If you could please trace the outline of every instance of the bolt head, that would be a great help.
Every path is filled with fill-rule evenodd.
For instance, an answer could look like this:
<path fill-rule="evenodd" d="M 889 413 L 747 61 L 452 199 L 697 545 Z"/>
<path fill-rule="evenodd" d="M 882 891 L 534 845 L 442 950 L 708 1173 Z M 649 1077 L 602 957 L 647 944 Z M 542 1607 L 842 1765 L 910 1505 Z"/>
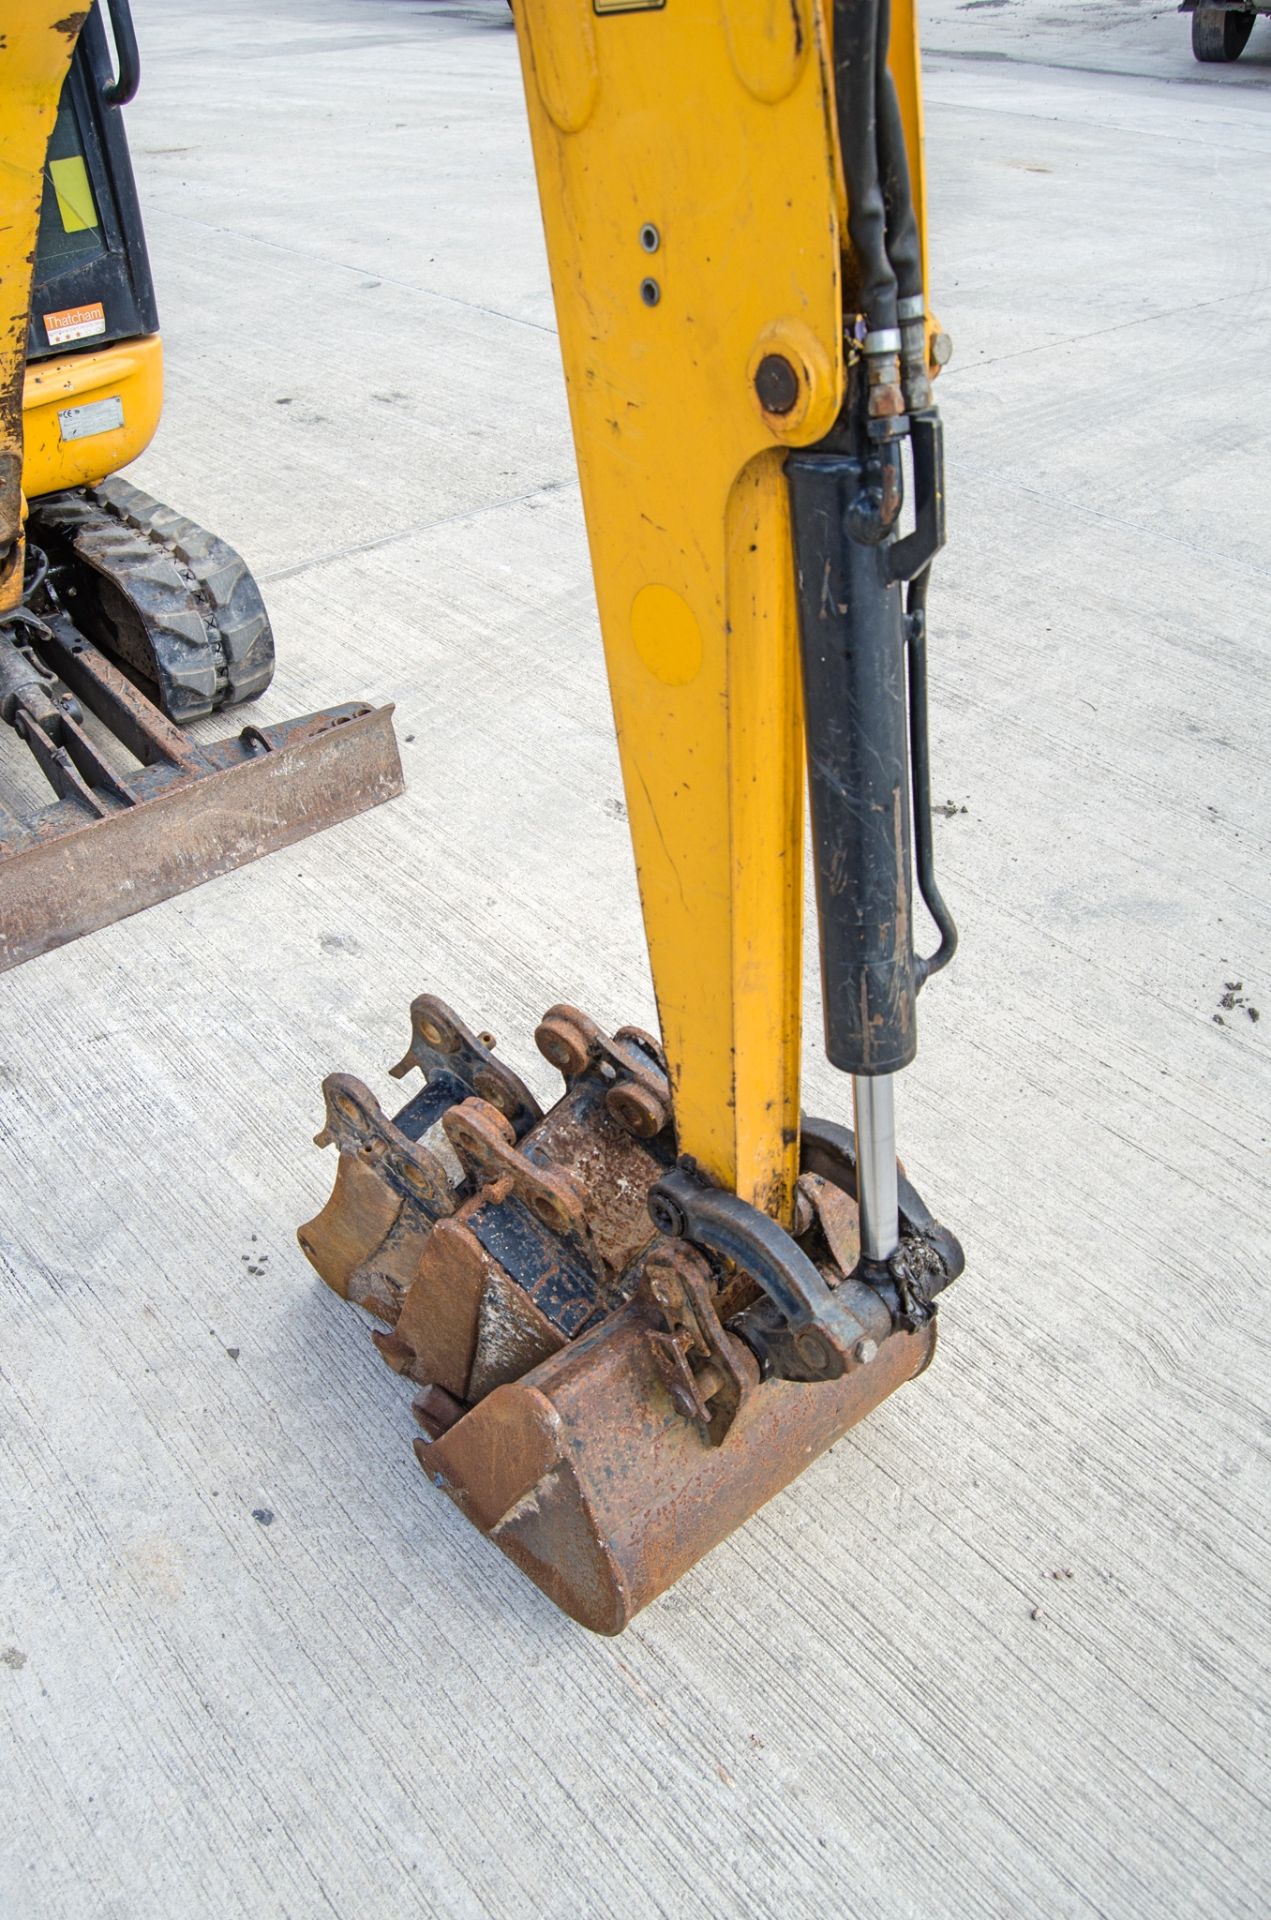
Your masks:
<path fill-rule="evenodd" d="M 574 1027 L 558 1016 L 552 1016 L 540 1023 L 535 1033 L 535 1043 L 546 1060 L 567 1078 L 580 1074 L 588 1066 L 589 1054 L 585 1039 Z"/>
<path fill-rule="evenodd" d="M 795 1345 L 799 1356 L 810 1369 L 819 1372 L 826 1366 L 827 1352 L 826 1344 L 821 1335 L 813 1328 L 796 1335 Z"/>
<path fill-rule="evenodd" d="M 681 1238 L 685 1232 L 686 1222 L 682 1209 L 668 1196 L 655 1190 L 650 1193 L 648 1203 L 649 1214 L 655 1227 L 661 1232 L 672 1238 Z"/>
<path fill-rule="evenodd" d="M 868 1365 L 876 1358 L 878 1351 L 878 1345 L 872 1338 L 866 1337 L 856 1342 L 853 1351 L 855 1358 L 860 1365 Z"/>
<path fill-rule="evenodd" d="M 536 1197 L 532 1202 L 533 1211 L 550 1230 L 556 1233 L 566 1233 L 570 1223 L 564 1208 L 550 1195 L 545 1193 Z"/>
<path fill-rule="evenodd" d="M 513 1094 L 496 1076 L 488 1072 L 478 1072 L 474 1079 L 474 1090 L 478 1095 L 505 1115 L 514 1104 Z"/>
<path fill-rule="evenodd" d="M 799 396 L 799 380 L 795 368 L 783 354 L 769 353 L 761 360 L 755 374 L 754 385 L 761 405 L 767 413 L 779 416 L 787 414 L 794 408 Z"/>
<path fill-rule="evenodd" d="M 629 1082 L 612 1086 L 606 1095 L 606 1107 L 616 1120 L 636 1138 L 651 1139 L 661 1132 L 667 1121 L 665 1105 L 656 1095 L 638 1083 Z"/>
<path fill-rule="evenodd" d="M 944 332 L 937 332 L 931 338 L 929 351 L 932 364 L 937 367 L 943 367 L 950 361 L 953 351 L 953 344 L 950 336 Z"/>

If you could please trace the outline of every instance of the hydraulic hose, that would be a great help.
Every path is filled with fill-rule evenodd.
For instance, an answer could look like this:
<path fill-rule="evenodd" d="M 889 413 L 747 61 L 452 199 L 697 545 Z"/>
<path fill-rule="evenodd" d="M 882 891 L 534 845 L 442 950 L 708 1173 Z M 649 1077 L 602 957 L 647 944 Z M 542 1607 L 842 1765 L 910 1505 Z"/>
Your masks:
<path fill-rule="evenodd" d="M 901 332 L 901 380 L 906 408 L 911 412 L 920 411 L 932 404 L 928 372 L 922 251 L 913 195 L 907 149 L 895 84 L 886 60 L 890 39 L 890 0 L 880 0 L 880 14 L 877 111 L 879 167 L 886 213 L 886 245 L 898 288 L 898 310 Z"/>
<path fill-rule="evenodd" d="M 912 192 L 907 152 L 895 84 L 886 61 L 890 40 L 890 0 L 880 0 L 876 80 L 877 146 L 880 177 L 885 209 L 885 244 L 897 285 L 903 320 L 904 302 L 920 299 L 923 293 L 921 246 Z"/>
<path fill-rule="evenodd" d="M 939 945 L 931 956 L 915 956 L 916 987 L 949 964 L 957 948 L 958 930 L 935 879 L 930 786 L 930 763 L 927 673 L 926 606 L 930 564 L 910 584 L 907 600 L 909 733 L 913 806 L 914 860 L 920 894 L 940 935 Z"/>
<path fill-rule="evenodd" d="M 848 232 L 861 275 L 860 301 L 869 334 L 886 333 L 898 330 L 897 281 L 887 250 L 887 215 L 879 164 L 878 121 L 878 69 L 886 54 L 879 41 L 880 0 L 834 0 L 834 58 L 837 117 L 848 202 Z"/>
<path fill-rule="evenodd" d="M 26 551 L 26 576 L 24 580 L 22 599 L 23 603 L 31 601 L 44 583 L 49 571 L 49 564 L 47 556 L 43 550 L 28 541 Z"/>

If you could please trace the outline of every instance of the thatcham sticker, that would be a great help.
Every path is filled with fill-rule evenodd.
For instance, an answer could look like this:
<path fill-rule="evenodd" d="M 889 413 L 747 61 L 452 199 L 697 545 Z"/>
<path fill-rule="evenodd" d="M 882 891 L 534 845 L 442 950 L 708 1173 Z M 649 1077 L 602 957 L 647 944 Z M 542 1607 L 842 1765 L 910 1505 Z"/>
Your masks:
<path fill-rule="evenodd" d="M 124 423 L 124 410 L 119 396 L 110 396 L 103 399 L 58 411 L 61 437 L 64 442 L 82 439 L 120 428 Z"/>
<path fill-rule="evenodd" d="M 94 302 L 77 307 L 44 314 L 43 318 L 49 345 L 56 346 L 104 334 L 107 328 L 102 302 Z"/>

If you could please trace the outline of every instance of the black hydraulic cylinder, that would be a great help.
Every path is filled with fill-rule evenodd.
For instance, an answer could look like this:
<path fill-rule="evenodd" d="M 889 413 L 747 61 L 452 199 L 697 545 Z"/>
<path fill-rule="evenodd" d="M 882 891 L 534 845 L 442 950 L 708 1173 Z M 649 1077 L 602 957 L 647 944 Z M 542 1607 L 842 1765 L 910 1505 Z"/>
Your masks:
<path fill-rule="evenodd" d="M 819 451 L 790 454 L 787 463 L 793 521 L 827 1054 L 833 1066 L 855 1075 L 884 1075 L 905 1067 L 915 1058 L 917 973 L 914 958 L 909 765 L 904 620 L 900 589 L 892 580 L 888 557 L 895 539 L 882 508 L 887 484 L 900 484 L 894 449 L 859 456 Z"/>

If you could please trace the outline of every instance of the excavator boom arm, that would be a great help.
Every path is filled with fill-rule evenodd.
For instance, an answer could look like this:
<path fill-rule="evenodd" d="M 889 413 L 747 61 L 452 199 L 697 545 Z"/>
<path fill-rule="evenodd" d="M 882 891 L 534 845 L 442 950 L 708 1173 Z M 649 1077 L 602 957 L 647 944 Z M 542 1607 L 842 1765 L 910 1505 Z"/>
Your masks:
<path fill-rule="evenodd" d="M 414 1002 L 411 1049 L 395 1071 L 421 1070 L 425 1087 L 391 1117 L 351 1075 L 329 1076 L 322 1143 L 339 1149 L 335 1192 L 300 1241 L 328 1284 L 387 1323 L 375 1338 L 388 1364 L 417 1385 L 418 1454 L 431 1479 L 562 1607 L 591 1628 L 611 1633 L 932 1356 L 937 1295 L 962 1271 L 962 1251 L 901 1174 L 895 1155 L 892 1079 L 915 1055 L 917 990 L 951 956 L 954 934 L 931 871 L 924 688 L 927 578 L 944 533 L 941 431 L 930 394 L 936 344 L 927 308 L 917 53 L 911 5 L 873 0 L 519 0 L 514 7 L 596 591 L 662 1034 L 604 1033 L 573 1006 L 553 1007 L 534 1037 L 566 1088 L 546 1113 L 446 1005 L 428 994 Z M 857 1133 L 800 1113 L 804 768 L 811 815 L 829 1059 L 852 1077 Z M 942 938 L 929 958 L 914 950 L 914 874 Z M 434 1141 L 440 1127 L 462 1170 L 451 1180 Z"/>
<path fill-rule="evenodd" d="M 848 241 L 835 107 L 831 9 L 817 0 L 675 0 L 675 5 L 609 7 L 586 0 L 516 0 L 522 66 L 598 602 L 663 1041 L 669 1058 L 680 1146 L 716 1181 L 788 1223 L 798 1169 L 804 755 L 795 585 L 784 455 L 827 435 L 844 400 L 843 254 Z M 916 37 L 912 5 L 900 0 L 892 50 L 925 251 Z"/>

